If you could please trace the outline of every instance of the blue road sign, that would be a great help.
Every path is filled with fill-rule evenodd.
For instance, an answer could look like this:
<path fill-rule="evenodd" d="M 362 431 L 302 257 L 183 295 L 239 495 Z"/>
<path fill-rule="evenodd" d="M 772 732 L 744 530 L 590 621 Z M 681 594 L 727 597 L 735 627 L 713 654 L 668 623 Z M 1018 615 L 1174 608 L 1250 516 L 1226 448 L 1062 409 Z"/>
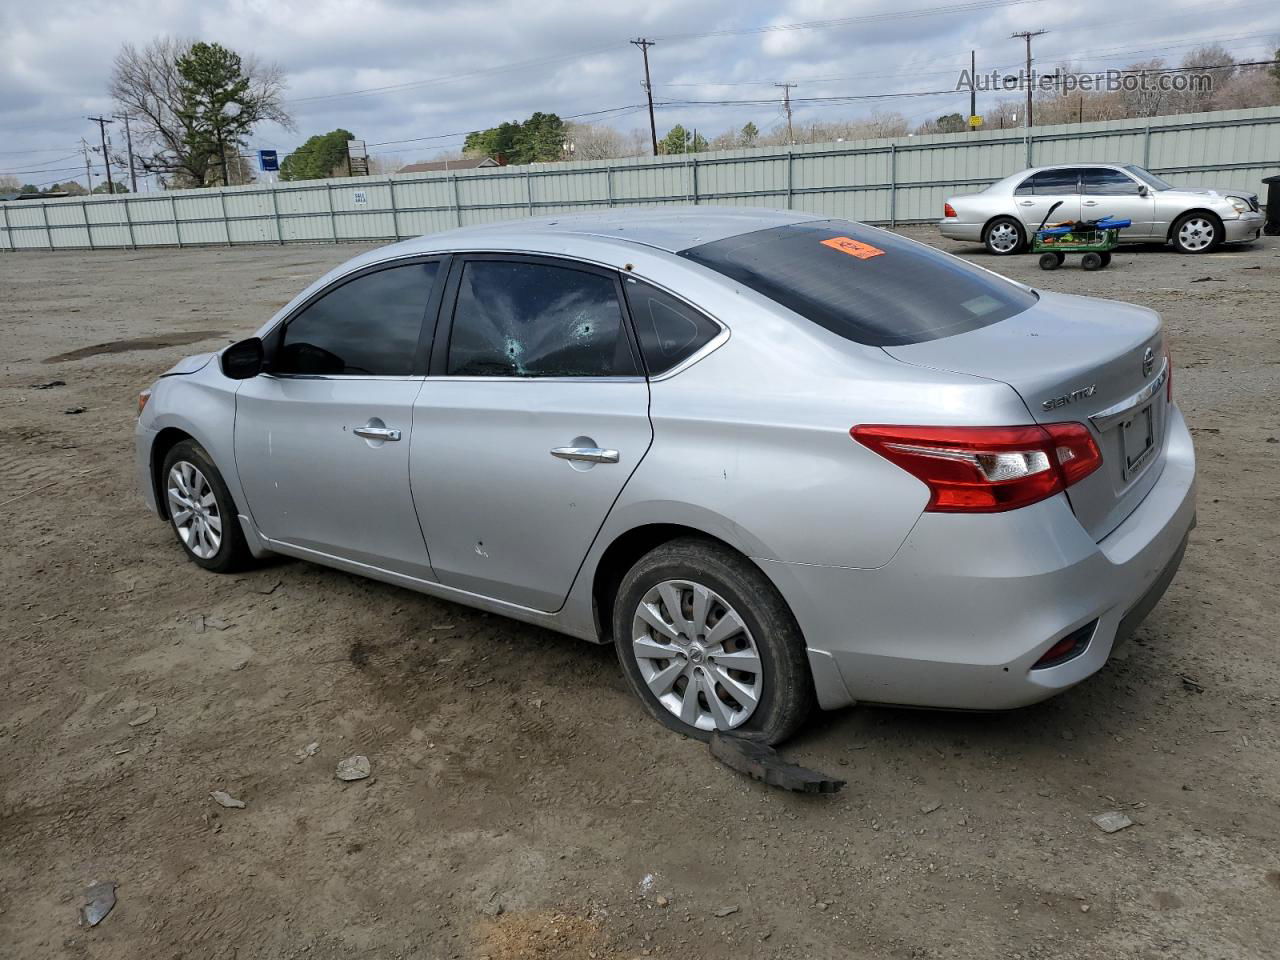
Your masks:
<path fill-rule="evenodd" d="M 264 172 L 273 172 L 279 170 L 277 151 L 273 150 L 258 150 L 258 156 L 261 170 Z"/>

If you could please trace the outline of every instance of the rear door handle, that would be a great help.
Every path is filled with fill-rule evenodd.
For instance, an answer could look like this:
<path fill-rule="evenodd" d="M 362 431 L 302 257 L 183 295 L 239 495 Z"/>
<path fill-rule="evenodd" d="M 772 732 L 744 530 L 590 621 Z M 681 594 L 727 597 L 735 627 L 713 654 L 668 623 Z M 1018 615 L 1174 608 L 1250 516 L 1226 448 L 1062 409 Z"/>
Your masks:
<path fill-rule="evenodd" d="M 353 428 L 353 433 L 358 436 L 370 440 L 401 441 L 401 433 L 400 429 L 365 425 Z"/>
<path fill-rule="evenodd" d="M 570 447 L 554 447 L 550 452 L 552 456 L 560 459 L 593 463 L 618 463 L 620 454 L 617 450 L 594 447 Z"/>
<path fill-rule="evenodd" d="M 1020 202 L 1020 205 L 1025 206 L 1033 206 L 1035 201 L 1025 200 Z"/>
<path fill-rule="evenodd" d="M 1090 200 L 1091 201 L 1083 201 L 1083 205 L 1088 206 L 1097 206 L 1099 202 Z"/>

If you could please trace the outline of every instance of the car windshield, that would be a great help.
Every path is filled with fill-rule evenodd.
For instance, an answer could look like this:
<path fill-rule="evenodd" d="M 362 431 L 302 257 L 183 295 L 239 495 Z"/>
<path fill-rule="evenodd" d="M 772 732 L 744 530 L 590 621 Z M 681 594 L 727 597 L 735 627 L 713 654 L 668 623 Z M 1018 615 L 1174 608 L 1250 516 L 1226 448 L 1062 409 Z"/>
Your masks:
<path fill-rule="evenodd" d="M 1133 174 L 1152 188 L 1158 191 L 1174 189 L 1173 185 L 1145 169 L 1139 166 L 1130 164 L 1125 166 L 1124 169 Z"/>
<path fill-rule="evenodd" d="M 894 346 L 933 340 L 981 328 L 1023 312 L 1037 302 L 1036 294 L 995 274 L 927 246 L 881 230 L 839 219 L 792 224 L 748 233 L 682 250 L 680 255 L 735 280 L 817 324 L 849 340 L 872 346 Z"/>

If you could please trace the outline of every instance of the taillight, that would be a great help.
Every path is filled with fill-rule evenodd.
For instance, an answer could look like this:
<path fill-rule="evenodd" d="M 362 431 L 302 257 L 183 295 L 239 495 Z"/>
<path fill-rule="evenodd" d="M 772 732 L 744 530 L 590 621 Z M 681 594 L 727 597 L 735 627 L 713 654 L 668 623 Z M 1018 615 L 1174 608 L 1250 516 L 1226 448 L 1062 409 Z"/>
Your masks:
<path fill-rule="evenodd" d="M 1102 456 L 1088 428 L 1080 423 L 1061 423 L 1040 426 L 980 427 L 942 427 L 882 425 L 858 425 L 850 430 L 853 438 L 924 482 L 931 490 L 926 512 L 1000 512 L 1020 508 L 1057 494 L 1086 477 L 1101 465 Z"/>
<path fill-rule="evenodd" d="M 944 203 L 944 217 L 951 218 L 957 218 L 957 213 L 950 203 Z"/>

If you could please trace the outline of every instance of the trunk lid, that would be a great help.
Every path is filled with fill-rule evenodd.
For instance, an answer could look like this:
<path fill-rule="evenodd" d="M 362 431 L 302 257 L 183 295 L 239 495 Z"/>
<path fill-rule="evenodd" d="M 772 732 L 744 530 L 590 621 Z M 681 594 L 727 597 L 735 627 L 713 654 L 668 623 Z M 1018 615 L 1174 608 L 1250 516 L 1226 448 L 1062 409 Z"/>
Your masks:
<path fill-rule="evenodd" d="M 1127 517 L 1154 485 L 1163 466 L 1167 415 L 1162 324 L 1158 313 L 1139 306 L 1099 299 L 1041 292 L 1038 304 L 1018 315 L 971 332 L 915 344 L 882 348 L 894 358 L 910 364 L 1004 382 L 1018 392 L 1036 423 L 1081 422 L 1090 428 L 1103 456 L 1103 466 L 1066 491 L 1076 517 L 1095 540 L 1101 540 Z"/>

